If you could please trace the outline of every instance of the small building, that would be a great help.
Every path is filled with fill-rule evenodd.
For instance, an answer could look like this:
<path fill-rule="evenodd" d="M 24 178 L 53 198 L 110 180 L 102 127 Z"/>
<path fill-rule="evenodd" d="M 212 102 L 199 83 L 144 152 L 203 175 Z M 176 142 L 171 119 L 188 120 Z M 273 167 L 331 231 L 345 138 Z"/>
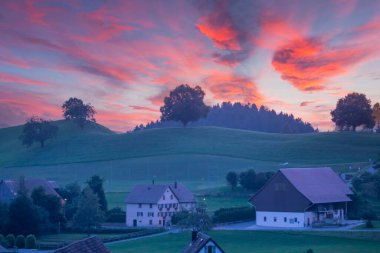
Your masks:
<path fill-rule="evenodd" d="M 17 193 L 19 192 L 20 188 L 20 181 L 18 180 L 1 180 L 0 183 L 0 202 L 9 204 L 13 199 L 17 197 Z M 50 181 L 43 179 L 25 179 L 24 182 L 25 188 L 27 192 L 28 195 L 30 196 L 34 189 L 41 187 L 44 189 L 46 194 L 51 194 L 61 198 L 61 197 L 56 191 L 57 186 L 55 182 L 54 181 Z"/>
<path fill-rule="evenodd" d="M 191 241 L 187 247 L 180 252 L 182 253 L 224 253 L 224 250 L 209 236 L 205 234 L 200 232 L 192 231 L 192 236 Z"/>
<path fill-rule="evenodd" d="M 196 206 L 196 201 L 192 192 L 183 185 L 176 182 L 171 185 L 158 185 L 154 184 L 148 185 L 141 185 L 135 186 L 133 190 L 129 194 L 126 200 L 126 225 L 133 227 L 156 227 L 161 226 L 161 227 L 170 225 L 172 216 L 177 212 L 184 211 L 193 211 Z"/>
<path fill-rule="evenodd" d="M 351 201 L 349 195 L 353 193 L 349 188 L 331 168 L 291 168 L 287 169 L 281 169 L 252 197 L 249 201 L 256 209 L 256 224 L 260 226 L 281 227 L 307 227 L 312 225 L 329 223 L 338 224 L 342 223 L 347 214 L 347 202 Z"/>
<path fill-rule="evenodd" d="M 56 253 L 80 253 L 78 252 L 85 253 L 110 253 L 110 251 L 105 247 L 103 243 L 98 237 L 94 236 L 85 239 L 74 242 L 64 247 L 58 249 L 53 252 Z"/>

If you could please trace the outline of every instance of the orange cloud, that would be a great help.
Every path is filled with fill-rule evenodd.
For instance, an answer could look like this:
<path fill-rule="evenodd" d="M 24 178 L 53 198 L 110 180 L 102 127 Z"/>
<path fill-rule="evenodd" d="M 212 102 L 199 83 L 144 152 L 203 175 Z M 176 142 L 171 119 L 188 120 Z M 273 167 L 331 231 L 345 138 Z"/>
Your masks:
<path fill-rule="evenodd" d="M 274 54 L 272 61 L 272 65 L 281 75 L 281 79 L 288 81 L 299 90 L 306 91 L 320 90 L 325 89 L 325 86 L 328 79 L 344 73 L 350 70 L 350 68 L 358 64 L 371 55 L 371 49 L 364 47 L 357 46 L 355 47 L 333 47 L 328 45 L 320 39 L 316 38 L 303 38 L 305 39 L 296 40 L 278 49 Z"/>

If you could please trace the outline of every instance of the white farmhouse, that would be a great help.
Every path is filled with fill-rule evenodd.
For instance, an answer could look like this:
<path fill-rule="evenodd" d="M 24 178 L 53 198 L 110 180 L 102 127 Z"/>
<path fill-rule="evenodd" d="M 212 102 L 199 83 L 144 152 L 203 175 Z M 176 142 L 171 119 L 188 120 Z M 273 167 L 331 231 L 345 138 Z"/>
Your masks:
<path fill-rule="evenodd" d="M 291 168 L 279 170 L 250 200 L 250 202 L 256 209 L 256 224 L 260 226 L 281 227 L 306 227 L 314 225 L 322 225 L 328 223 L 338 224 L 343 222 L 347 214 L 347 202 L 351 201 L 348 195 L 352 194 L 351 190 L 331 168 Z"/>
<path fill-rule="evenodd" d="M 172 216 L 177 212 L 184 211 L 184 210 L 191 211 L 195 210 L 196 202 L 194 195 L 184 186 L 176 182 L 171 185 L 157 185 L 153 184 L 149 185 L 141 185 L 135 186 L 126 199 L 126 225 L 134 227 L 149 227 L 166 226 L 170 225 Z"/>

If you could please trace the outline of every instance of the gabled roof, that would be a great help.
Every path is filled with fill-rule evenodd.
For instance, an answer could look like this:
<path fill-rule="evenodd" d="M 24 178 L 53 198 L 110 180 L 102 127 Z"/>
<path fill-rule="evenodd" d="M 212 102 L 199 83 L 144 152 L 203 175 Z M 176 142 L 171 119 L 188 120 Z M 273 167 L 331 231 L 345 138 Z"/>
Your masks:
<path fill-rule="evenodd" d="M 107 249 L 99 238 L 95 236 L 90 237 L 70 244 L 62 248 L 55 250 L 54 253 L 79 253 L 77 252 L 84 253 L 109 253 L 111 252 Z"/>
<path fill-rule="evenodd" d="M 53 181 L 48 181 L 44 179 L 26 179 L 24 180 L 25 184 L 25 187 L 28 192 L 29 196 L 33 191 L 35 189 L 41 187 L 44 189 L 46 194 L 51 194 L 60 197 L 60 196 L 55 190 L 56 183 Z M 19 180 L 2 180 L 0 183 L 4 183 L 9 189 L 12 193 L 16 194 L 19 190 Z"/>
<path fill-rule="evenodd" d="M 199 232 L 198 231 L 197 238 L 193 241 L 191 241 L 189 245 L 184 249 L 183 249 L 181 253 L 199 253 L 202 248 L 210 241 L 211 241 L 216 245 L 214 246 L 218 247 L 221 252 L 224 253 L 223 249 L 209 236 L 203 233 Z"/>
<path fill-rule="evenodd" d="M 331 168 L 327 167 L 323 167 L 321 168 L 297 168 L 281 169 L 280 171 L 298 191 L 302 194 L 314 204 L 320 203 L 324 203 L 341 202 L 351 201 L 347 195 L 353 194 L 349 188 Z"/>
<path fill-rule="evenodd" d="M 178 183 L 174 183 L 173 185 L 170 185 L 171 188 L 174 193 L 177 197 L 180 203 L 191 203 L 196 202 L 195 198 L 193 193 L 189 190 L 182 184 Z"/>
<path fill-rule="evenodd" d="M 193 194 L 182 184 L 164 185 L 148 184 L 150 185 L 136 185 L 133 189 L 128 195 L 126 199 L 126 203 L 135 204 L 150 204 L 157 203 L 164 193 L 168 187 L 172 191 L 177 199 L 181 203 L 195 202 L 195 198 Z"/>

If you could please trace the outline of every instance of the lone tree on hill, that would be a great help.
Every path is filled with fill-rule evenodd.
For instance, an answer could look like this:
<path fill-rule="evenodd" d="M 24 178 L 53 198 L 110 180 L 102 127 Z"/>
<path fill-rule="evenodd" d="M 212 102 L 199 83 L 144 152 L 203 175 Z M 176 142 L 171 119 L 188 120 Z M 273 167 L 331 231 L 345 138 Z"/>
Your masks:
<path fill-rule="evenodd" d="M 68 120 L 72 120 L 78 124 L 81 128 L 83 128 L 87 120 L 91 121 L 96 122 L 94 116 L 96 112 L 94 108 L 90 103 L 86 104 L 80 99 L 76 98 L 70 98 L 69 100 L 65 101 L 63 105 L 62 106 L 63 114 L 64 118 Z"/>
<path fill-rule="evenodd" d="M 335 110 L 331 111 L 332 120 L 340 130 L 351 129 L 351 127 L 354 132 L 359 125 L 364 125 L 368 128 L 373 128 L 375 122 L 372 114 L 371 101 L 363 94 L 355 93 L 351 93 L 346 96 L 338 100 Z"/>
<path fill-rule="evenodd" d="M 28 147 L 30 147 L 34 142 L 38 142 L 40 143 L 40 147 L 43 148 L 44 146 L 45 141 L 56 136 L 56 135 L 58 131 L 58 127 L 53 125 L 49 122 L 42 119 L 34 116 L 28 120 L 24 126 L 23 131 L 23 132 L 20 137 L 22 143 Z"/>
<path fill-rule="evenodd" d="M 206 117 L 210 109 L 209 107 L 205 105 L 203 101 L 205 94 L 201 87 L 197 86 L 193 88 L 186 84 L 182 84 L 170 92 L 169 96 L 164 98 L 164 106 L 160 107 L 161 114 L 162 112 L 161 119 L 163 121 L 171 121 L 169 120 L 180 121 L 184 127 L 190 122 L 199 120 L 199 118 Z"/>

